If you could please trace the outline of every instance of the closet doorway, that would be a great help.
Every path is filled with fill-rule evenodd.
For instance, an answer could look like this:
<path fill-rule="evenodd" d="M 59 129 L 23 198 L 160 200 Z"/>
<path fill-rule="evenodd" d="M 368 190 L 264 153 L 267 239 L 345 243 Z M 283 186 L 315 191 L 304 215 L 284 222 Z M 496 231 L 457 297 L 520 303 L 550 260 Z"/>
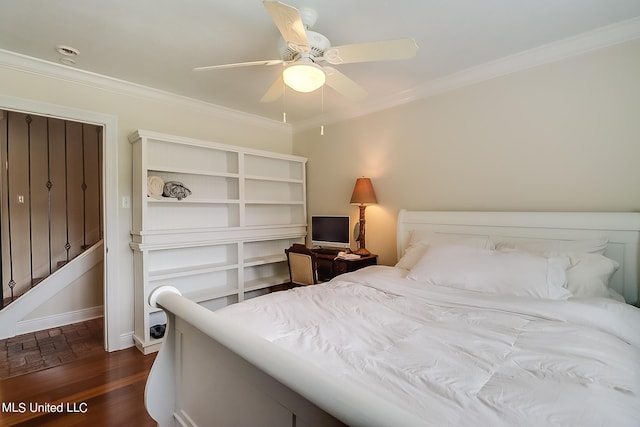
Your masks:
<path fill-rule="evenodd" d="M 103 234 L 102 147 L 102 126 L 0 109 L 0 164 L 5 165 L 0 171 L 0 200 L 2 224 L 0 235 L 2 282 L 0 308 L 16 303 L 20 297 L 35 288 L 48 287 L 38 297 L 48 318 L 58 324 L 49 325 L 47 320 L 33 323 L 30 328 L 39 328 L 38 323 L 42 323 L 45 328 L 62 326 L 62 322 L 74 323 L 95 316 L 103 305 L 102 257 L 79 256 L 90 250 L 100 252 Z M 55 274 L 72 262 L 80 280 Z M 67 296 L 62 298 L 50 297 L 58 293 L 58 289 L 66 291 Z M 23 332 L 34 332 L 30 329 Z"/>
<path fill-rule="evenodd" d="M 117 120 L 111 116 L 15 98 L 0 96 L 4 136 L 3 160 L 15 160 L 14 168 L 31 170 L 12 171 L 13 161 L 7 164 L 10 173 L 3 172 L 3 183 L 2 242 L 3 246 L 2 273 L 4 298 L 8 297 L 7 277 L 11 281 L 9 252 L 26 251 L 25 246 L 33 246 L 35 254 L 30 256 L 30 267 L 20 266 L 22 274 L 26 269 L 47 270 L 50 264 L 52 270 L 93 245 L 101 242 L 102 270 L 96 273 L 101 277 L 98 289 L 82 291 L 92 293 L 88 298 L 102 303 L 104 319 L 104 344 L 107 351 L 118 350 L 127 346 L 120 337 L 117 308 L 116 269 L 107 248 L 117 242 L 117 197 L 116 138 Z M 45 179 L 44 195 L 31 192 L 27 180 Z M 6 143 L 8 138 L 29 142 L 29 147 L 14 147 L 10 140 L 8 156 Z M 81 188 L 74 196 L 64 195 L 63 187 L 69 187 L 69 183 Z M 26 191 L 7 191 L 12 179 Z M 20 208 L 31 210 L 29 221 L 19 215 Z M 18 134 L 12 134 L 12 127 L 22 121 L 24 129 L 18 129 Z M 40 280 L 41 273 L 37 270 L 36 274 L 28 273 L 32 280 Z M 71 207 L 60 207 L 63 198 L 71 201 Z M 67 154 L 51 148 L 55 145 L 67 148 Z M 15 161 L 19 157 L 31 159 L 31 164 Z M 34 236 L 46 240 L 46 244 L 34 243 Z M 52 203 L 53 186 L 56 190 L 57 202 Z M 6 207 L 12 204 L 18 207 L 12 211 Z M 16 230 L 20 230 L 23 237 L 17 239 Z M 9 219 L 13 222 L 11 227 L 6 224 Z M 8 233 L 13 233 L 11 244 Z M 49 246 L 57 247 L 52 251 Z"/>

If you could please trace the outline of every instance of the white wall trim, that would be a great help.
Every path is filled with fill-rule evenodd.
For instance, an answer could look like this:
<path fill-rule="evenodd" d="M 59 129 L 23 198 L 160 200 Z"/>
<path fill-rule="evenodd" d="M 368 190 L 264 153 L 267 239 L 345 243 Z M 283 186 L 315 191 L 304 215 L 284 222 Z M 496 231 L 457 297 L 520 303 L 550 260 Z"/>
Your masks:
<path fill-rule="evenodd" d="M 135 344 L 133 336 L 134 336 L 134 332 L 132 330 L 131 332 L 125 333 L 120 335 L 119 340 L 119 348 L 122 349 L 133 347 Z"/>
<path fill-rule="evenodd" d="M 104 306 L 97 306 L 83 309 L 60 314 L 52 315 L 34 319 L 23 320 L 16 323 L 16 333 L 17 335 L 54 328 L 66 325 L 85 321 L 97 318 L 103 317 Z"/>
<path fill-rule="evenodd" d="M 455 73 L 441 78 L 428 81 L 419 86 L 375 102 L 367 102 L 351 109 L 330 113 L 293 124 L 295 132 L 362 116 L 471 85 L 534 67 L 563 60 L 575 56 L 640 38 L 640 17 L 625 21 L 597 29 L 512 55 Z"/>
<path fill-rule="evenodd" d="M 83 70 L 0 49 L 0 67 L 16 70 L 22 72 L 58 79 L 64 81 L 127 95 L 158 102 L 182 105 L 200 112 L 253 126 L 280 130 L 285 129 L 291 130 L 291 124 L 232 109 L 176 94 Z"/>

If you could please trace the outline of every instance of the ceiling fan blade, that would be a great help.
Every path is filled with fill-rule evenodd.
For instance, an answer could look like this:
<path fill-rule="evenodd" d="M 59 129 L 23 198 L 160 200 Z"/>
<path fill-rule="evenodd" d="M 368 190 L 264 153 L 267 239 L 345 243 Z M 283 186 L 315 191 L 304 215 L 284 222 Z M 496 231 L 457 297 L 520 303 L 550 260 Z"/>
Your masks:
<path fill-rule="evenodd" d="M 284 89 L 284 83 L 281 74 L 278 78 L 271 86 L 260 100 L 263 103 L 267 103 L 275 101 L 281 97 L 283 93 Z"/>
<path fill-rule="evenodd" d="M 359 100 L 363 99 L 367 96 L 367 92 L 363 88 L 348 77 L 335 69 L 331 67 L 323 67 L 326 77 L 326 84 L 344 96 L 354 100 Z"/>
<path fill-rule="evenodd" d="M 326 61 L 332 64 L 352 63 L 377 61 L 398 60 L 412 58 L 416 56 L 418 47 L 414 40 L 410 38 L 364 43 L 354 44 L 339 46 L 334 46 L 324 51 L 323 56 Z"/>
<path fill-rule="evenodd" d="M 298 52 L 306 52 L 310 51 L 309 43 L 306 32 L 305 27 L 299 12 L 296 8 L 277 1 L 262 1 L 264 5 L 286 42 Z"/>
<path fill-rule="evenodd" d="M 265 60 L 255 61 L 236 63 L 224 64 L 220 65 L 206 66 L 194 68 L 193 71 L 202 71 L 216 69 L 233 68 L 250 66 L 267 65 L 272 65 L 281 64 L 285 61 L 279 60 Z"/>

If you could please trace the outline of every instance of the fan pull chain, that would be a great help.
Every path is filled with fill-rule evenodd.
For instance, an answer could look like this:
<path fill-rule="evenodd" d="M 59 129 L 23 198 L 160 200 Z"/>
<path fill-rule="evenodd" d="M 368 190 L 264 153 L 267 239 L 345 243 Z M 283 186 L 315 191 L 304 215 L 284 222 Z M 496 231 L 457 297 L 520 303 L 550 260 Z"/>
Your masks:
<path fill-rule="evenodd" d="M 324 114 L 324 84 L 321 88 L 321 109 L 322 117 Z M 324 136 L 324 125 L 321 125 L 320 128 L 320 135 L 323 136 Z"/>
<path fill-rule="evenodd" d="M 286 86 L 287 85 L 283 84 L 283 123 L 287 123 L 286 116 Z"/>

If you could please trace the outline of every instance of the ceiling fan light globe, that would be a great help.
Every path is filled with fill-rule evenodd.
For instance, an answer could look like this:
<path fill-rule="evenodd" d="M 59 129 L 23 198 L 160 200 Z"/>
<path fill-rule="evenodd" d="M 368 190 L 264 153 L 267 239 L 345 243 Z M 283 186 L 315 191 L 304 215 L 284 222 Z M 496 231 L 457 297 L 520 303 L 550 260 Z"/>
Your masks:
<path fill-rule="evenodd" d="M 283 79 L 285 84 L 294 90 L 305 93 L 312 92 L 321 87 L 325 84 L 326 78 L 324 70 L 319 65 L 312 63 L 305 63 L 301 64 L 292 64 L 283 71 Z"/>

